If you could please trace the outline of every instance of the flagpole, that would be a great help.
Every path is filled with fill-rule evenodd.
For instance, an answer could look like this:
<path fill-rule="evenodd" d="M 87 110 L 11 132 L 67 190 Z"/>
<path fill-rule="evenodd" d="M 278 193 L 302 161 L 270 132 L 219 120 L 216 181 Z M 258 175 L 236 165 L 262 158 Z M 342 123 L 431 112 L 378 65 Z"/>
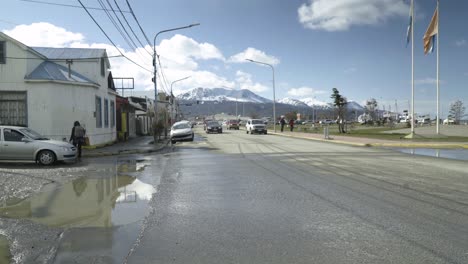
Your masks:
<path fill-rule="evenodd" d="M 415 132 L 414 123 L 415 125 L 414 118 L 415 118 L 414 115 L 414 19 L 415 21 L 414 12 L 414 0 L 412 0 L 411 4 L 412 6 L 412 19 L 411 24 L 412 22 L 411 29 L 412 51 L 412 87 L 411 91 L 412 95 L 411 114 L 411 136 L 414 136 Z"/>
<path fill-rule="evenodd" d="M 437 0 L 437 43 L 436 47 L 437 51 L 437 74 L 436 72 L 437 78 L 437 114 L 436 121 L 437 119 L 436 126 L 436 132 L 438 136 L 440 133 L 439 127 L 440 119 L 439 115 L 440 111 L 440 93 L 439 86 L 440 82 L 439 77 L 439 52 L 440 48 L 439 43 L 440 34 L 439 29 L 440 14 L 439 5 L 439 0 Z"/>

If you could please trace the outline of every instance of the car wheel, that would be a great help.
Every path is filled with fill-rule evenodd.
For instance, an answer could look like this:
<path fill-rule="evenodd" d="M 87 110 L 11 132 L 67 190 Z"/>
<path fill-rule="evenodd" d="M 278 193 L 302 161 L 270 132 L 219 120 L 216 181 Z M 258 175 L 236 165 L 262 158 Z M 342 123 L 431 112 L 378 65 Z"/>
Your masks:
<path fill-rule="evenodd" d="M 267 131 L 265 131 L 264 134 L 267 135 Z"/>
<path fill-rule="evenodd" d="M 38 155 L 37 159 L 40 164 L 45 166 L 50 165 L 51 165 L 56 161 L 56 157 L 54 153 L 52 151 L 46 150 L 42 150 Z"/>
<path fill-rule="evenodd" d="M 193 142 L 194 140 L 194 135 L 192 133 L 192 138 L 189 140 Z"/>
<path fill-rule="evenodd" d="M 250 131 L 246 130 L 246 134 L 249 134 L 249 132 Z"/>
<path fill-rule="evenodd" d="M 171 144 L 175 144 L 177 142 L 173 140 L 172 139 Z"/>

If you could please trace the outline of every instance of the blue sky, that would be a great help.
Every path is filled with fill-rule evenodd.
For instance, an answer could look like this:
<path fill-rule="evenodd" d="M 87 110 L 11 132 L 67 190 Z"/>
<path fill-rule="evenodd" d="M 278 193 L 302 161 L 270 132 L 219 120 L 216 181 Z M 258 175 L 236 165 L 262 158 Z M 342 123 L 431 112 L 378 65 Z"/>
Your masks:
<path fill-rule="evenodd" d="M 169 89 L 171 82 L 187 76 L 192 77 L 174 85 L 174 92 L 178 93 L 196 87 L 218 87 L 247 88 L 267 98 L 272 98 L 271 72 L 269 68 L 243 61 L 247 57 L 275 64 L 276 82 L 276 98 L 288 97 L 297 99 L 310 98 L 328 102 L 332 88 L 336 87 L 349 99 L 361 103 L 374 96 L 382 105 L 394 107 L 397 99 L 399 110 L 407 109 L 411 94 L 410 47 L 405 47 L 406 30 L 408 23 L 409 1 L 391 0 L 240 0 L 233 1 L 209 0 L 128 0 L 151 42 L 158 31 L 199 22 L 200 26 L 160 35 L 157 40 L 158 49 Z M 9 34 L 28 45 L 37 46 L 104 47 L 113 55 L 116 51 L 83 9 L 49 5 L 15 0 L 4 0 L 2 10 L 11 10 L 3 13 L 0 19 L 0 30 Z M 468 105 L 468 26 L 468 1 L 443 0 L 440 9 L 441 95 L 442 116 L 447 115 L 450 102 L 459 99 Z M 435 88 L 436 66 L 435 53 L 424 57 L 422 45 L 422 38 L 436 6 L 436 0 L 416 0 L 415 45 L 416 113 L 435 115 Z M 131 49 L 115 29 L 103 11 L 90 11 L 111 38 L 128 56 L 151 70 L 151 58 L 148 53 Z M 151 94 L 151 73 L 143 70 L 122 59 L 112 59 L 113 76 L 135 77 L 136 89 Z M 81 0 L 86 6 L 99 7 L 99 2 L 95 0 Z M 41 1 L 78 5 L 78 1 L 41 0 Z M 142 36 L 131 16 L 126 15 L 142 41 Z M 116 0 L 122 9 L 128 10 L 125 0 Z"/>

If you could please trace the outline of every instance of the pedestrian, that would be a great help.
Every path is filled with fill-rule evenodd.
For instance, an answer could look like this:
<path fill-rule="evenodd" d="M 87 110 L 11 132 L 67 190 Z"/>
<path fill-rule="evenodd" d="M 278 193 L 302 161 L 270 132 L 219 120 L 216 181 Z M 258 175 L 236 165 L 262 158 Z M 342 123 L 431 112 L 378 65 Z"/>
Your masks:
<path fill-rule="evenodd" d="M 290 119 L 289 121 L 290 131 L 293 132 L 294 124 L 295 120 L 294 122 L 294 119 Z"/>
<path fill-rule="evenodd" d="M 281 132 L 283 132 L 285 124 L 286 124 L 286 122 L 284 118 L 285 117 L 281 117 L 280 122 L 281 128 Z"/>
<path fill-rule="evenodd" d="M 69 142 L 70 140 L 77 149 L 78 153 L 78 158 L 81 158 L 82 150 L 82 146 L 85 142 L 85 138 L 86 130 L 82 127 L 78 121 L 75 121 L 72 130 L 70 138 Z"/>

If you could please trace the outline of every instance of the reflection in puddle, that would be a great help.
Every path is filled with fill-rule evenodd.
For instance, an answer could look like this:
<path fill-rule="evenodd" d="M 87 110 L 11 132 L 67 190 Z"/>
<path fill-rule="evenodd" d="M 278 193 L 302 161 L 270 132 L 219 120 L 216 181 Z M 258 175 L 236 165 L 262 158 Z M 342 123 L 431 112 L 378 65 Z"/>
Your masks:
<path fill-rule="evenodd" d="M 95 179 L 80 178 L 69 183 L 58 189 L 54 189 L 50 185 L 49 190 L 45 190 L 33 197 L 12 205 L 7 204 L 6 206 L 0 208 L 0 216 L 10 218 L 26 218 L 38 223 L 49 226 L 60 227 L 108 227 L 128 224 L 142 219 L 145 215 L 148 203 L 155 191 L 155 187 L 144 183 L 134 177 L 126 176 L 122 175 L 105 178 Z"/>
<path fill-rule="evenodd" d="M 440 158 L 444 158 L 462 160 L 468 160 L 468 150 L 464 149 L 438 149 L 416 148 L 411 148 L 413 149 L 405 148 L 397 148 L 393 150 L 396 150 L 405 153 L 415 155 L 419 155 L 430 156 Z"/>
<path fill-rule="evenodd" d="M 2 235 L 0 235 L 0 263 L 10 263 L 11 257 L 9 249 L 9 243 L 6 237 Z"/>

